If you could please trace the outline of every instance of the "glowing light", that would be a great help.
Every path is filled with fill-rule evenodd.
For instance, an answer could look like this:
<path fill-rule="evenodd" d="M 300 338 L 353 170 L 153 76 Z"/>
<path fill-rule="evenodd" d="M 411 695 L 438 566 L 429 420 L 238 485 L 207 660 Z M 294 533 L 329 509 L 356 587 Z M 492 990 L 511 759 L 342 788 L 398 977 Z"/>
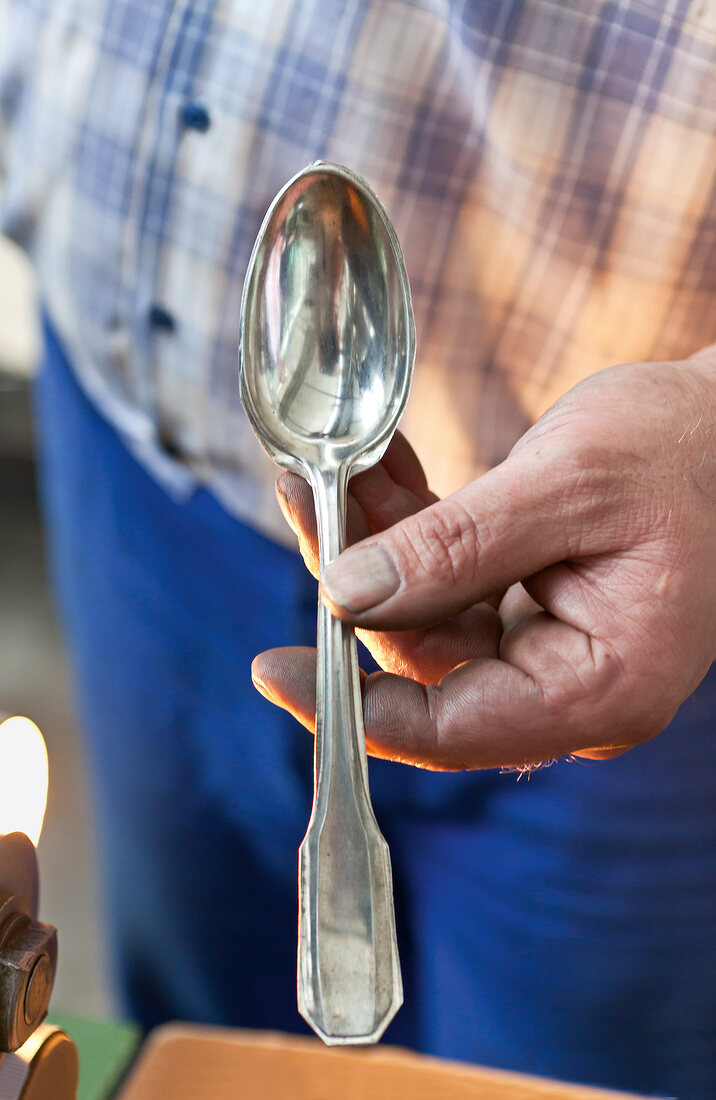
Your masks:
<path fill-rule="evenodd" d="M 48 785 L 48 759 L 44 740 L 38 727 L 29 719 L 21 716 L 13 716 L 0 723 L 0 835 L 18 831 L 24 832 L 36 846 L 40 838 L 46 805 Z"/>

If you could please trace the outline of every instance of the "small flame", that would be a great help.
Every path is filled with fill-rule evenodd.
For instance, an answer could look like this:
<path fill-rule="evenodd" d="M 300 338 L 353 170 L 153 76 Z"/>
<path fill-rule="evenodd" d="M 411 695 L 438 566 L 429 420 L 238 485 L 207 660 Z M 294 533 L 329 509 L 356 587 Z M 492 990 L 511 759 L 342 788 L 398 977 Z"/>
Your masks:
<path fill-rule="evenodd" d="M 0 835 L 18 831 L 24 832 L 36 847 L 40 838 L 46 805 L 48 786 L 48 760 L 44 739 L 38 727 L 27 717 L 13 716 L 0 723 Z"/>

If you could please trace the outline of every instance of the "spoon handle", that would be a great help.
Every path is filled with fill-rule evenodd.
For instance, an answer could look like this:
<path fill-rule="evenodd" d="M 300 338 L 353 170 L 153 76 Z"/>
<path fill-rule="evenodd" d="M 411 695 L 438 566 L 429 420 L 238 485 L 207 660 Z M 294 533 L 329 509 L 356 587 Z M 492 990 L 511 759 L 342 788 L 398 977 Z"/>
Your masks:
<path fill-rule="evenodd" d="M 376 1042 L 402 1003 L 402 985 L 395 929 L 391 867 L 388 847 L 377 825 L 370 799 L 356 644 L 353 629 L 334 618 L 319 599 L 317 684 L 313 811 L 300 851 L 298 985 L 299 1012 L 328 1044 Z M 336 473 L 312 471 L 311 478 L 317 514 L 320 562 L 323 566 L 344 548 L 347 472 L 342 466 Z"/>

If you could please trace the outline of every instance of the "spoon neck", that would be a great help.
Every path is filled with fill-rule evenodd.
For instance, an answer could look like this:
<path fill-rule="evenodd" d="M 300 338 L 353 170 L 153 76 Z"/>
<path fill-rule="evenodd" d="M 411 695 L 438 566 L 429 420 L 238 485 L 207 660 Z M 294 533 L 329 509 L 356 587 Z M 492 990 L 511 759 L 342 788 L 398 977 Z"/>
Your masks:
<path fill-rule="evenodd" d="M 316 513 L 319 542 L 319 561 L 321 568 L 338 556 L 346 548 L 346 525 L 347 487 L 349 472 L 346 464 L 342 464 L 336 469 L 310 470 L 310 481 L 313 491 Z"/>

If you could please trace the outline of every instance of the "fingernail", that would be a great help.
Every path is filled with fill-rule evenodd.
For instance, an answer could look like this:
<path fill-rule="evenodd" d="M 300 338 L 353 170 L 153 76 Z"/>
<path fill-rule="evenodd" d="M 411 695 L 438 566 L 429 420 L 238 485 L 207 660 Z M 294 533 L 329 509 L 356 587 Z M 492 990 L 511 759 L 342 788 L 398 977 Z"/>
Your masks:
<path fill-rule="evenodd" d="M 379 545 L 350 549 L 326 566 L 321 575 L 321 586 L 330 601 L 352 612 L 358 613 L 373 607 L 394 595 L 400 584 L 400 577 L 390 557 Z"/>

